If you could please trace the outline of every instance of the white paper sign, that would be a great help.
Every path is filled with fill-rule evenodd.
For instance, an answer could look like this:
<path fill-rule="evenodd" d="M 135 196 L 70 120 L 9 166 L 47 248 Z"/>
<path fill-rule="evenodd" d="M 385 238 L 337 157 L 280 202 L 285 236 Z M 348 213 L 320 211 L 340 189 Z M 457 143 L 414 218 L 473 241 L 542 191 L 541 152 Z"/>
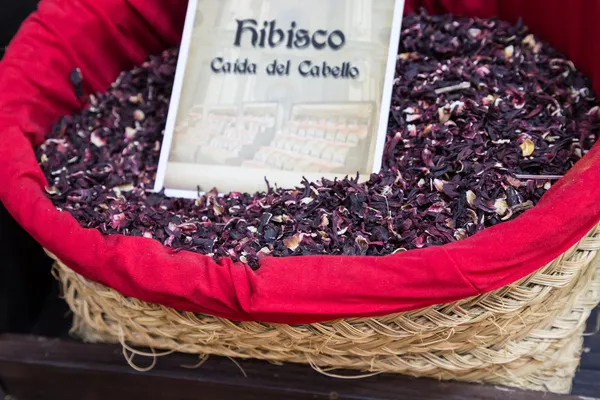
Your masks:
<path fill-rule="evenodd" d="M 292 187 L 300 184 L 303 177 L 314 181 L 324 177 L 330 179 L 359 174 L 364 178 L 380 170 L 389 112 L 404 0 L 190 0 L 183 36 L 155 187 L 157 191 L 164 189 L 168 196 L 193 197 L 216 186 L 220 192 L 252 192 L 265 190 L 265 178 L 281 187 Z"/>

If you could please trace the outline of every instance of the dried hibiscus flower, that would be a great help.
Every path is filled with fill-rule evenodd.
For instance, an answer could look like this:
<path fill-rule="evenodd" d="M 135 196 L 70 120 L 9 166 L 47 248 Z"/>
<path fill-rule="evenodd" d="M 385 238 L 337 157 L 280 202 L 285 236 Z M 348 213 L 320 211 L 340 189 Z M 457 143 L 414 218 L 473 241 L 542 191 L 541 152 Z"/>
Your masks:
<path fill-rule="evenodd" d="M 102 231 L 151 238 L 175 249 L 194 251 L 217 258 L 227 257 L 256 266 L 262 257 L 323 254 L 360 255 L 381 255 L 461 240 L 489 226 L 511 219 L 533 206 L 551 185 L 553 179 L 564 174 L 595 143 L 600 117 L 596 101 L 588 82 L 565 57 L 532 35 L 522 24 L 513 25 L 496 19 L 472 19 L 449 16 L 429 16 L 423 12 L 404 18 L 382 171 L 360 185 L 356 179 L 304 181 L 294 189 L 268 189 L 261 194 L 231 193 L 219 198 L 214 190 L 196 200 L 176 199 L 152 192 L 177 59 L 177 50 L 168 50 L 120 76 L 107 93 L 90 96 L 82 112 L 60 119 L 36 153 L 49 183 L 45 191 L 59 209 L 70 213 L 84 226 Z M 74 74 L 79 88 L 81 74 Z"/>

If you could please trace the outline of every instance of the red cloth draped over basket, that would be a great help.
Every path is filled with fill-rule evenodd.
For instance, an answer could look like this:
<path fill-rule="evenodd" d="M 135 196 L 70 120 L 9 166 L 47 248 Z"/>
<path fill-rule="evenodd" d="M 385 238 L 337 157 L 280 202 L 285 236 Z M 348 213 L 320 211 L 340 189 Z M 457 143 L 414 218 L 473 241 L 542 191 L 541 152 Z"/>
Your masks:
<path fill-rule="evenodd" d="M 600 219 L 600 165 L 596 162 L 600 149 L 598 145 L 565 177 L 549 191 L 537 206 L 516 219 L 488 229 L 466 240 L 444 246 L 410 251 L 383 257 L 319 256 L 263 259 L 257 272 L 242 264 L 224 260 L 217 264 L 209 257 L 189 252 L 174 253 L 156 240 L 119 235 L 103 236 L 98 230 L 84 229 L 69 213 L 57 211 L 44 194 L 45 178 L 35 159 L 33 148 L 60 116 L 74 112 L 78 106 L 68 79 L 69 73 L 75 66 L 82 69 L 87 92 L 103 90 L 124 70 L 142 62 L 147 55 L 178 44 L 184 20 L 186 0 L 42 0 L 38 11 L 26 21 L 8 49 L 0 67 L 0 198 L 17 220 L 34 238 L 71 268 L 85 277 L 113 288 L 125 295 L 187 311 L 201 312 L 235 320 L 252 320 L 287 323 L 308 323 L 344 317 L 375 316 L 448 302 L 496 289 L 527 275 L 563 253 L 593 227 Z M 406 13 L 424 5 L 433 13 L 449 12 L 486 17 L 496 15 L 514 22 L 520 15 L 531 30 L 568 55 L 580 69 L 593 78 L 595 90 L 600 93 L 600 53 L 597 42 L 600 35 L 600 1 L 568 2 L 560 0 L 407 1 Z"/>

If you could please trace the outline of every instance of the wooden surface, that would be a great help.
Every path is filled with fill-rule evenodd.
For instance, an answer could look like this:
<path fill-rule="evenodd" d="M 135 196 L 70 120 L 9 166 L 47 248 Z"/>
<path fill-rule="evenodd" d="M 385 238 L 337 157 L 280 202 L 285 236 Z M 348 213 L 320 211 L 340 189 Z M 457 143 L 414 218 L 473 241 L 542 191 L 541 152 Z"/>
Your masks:
<path fill-rule="evenodd" d="M 585 338 L 584 349 L 580 366 L 573 383 L 573 393 L 580 396 L 595 397 L 600 398 L 600 332 L 594 335 L 590 335 Z M 597 330 L 597 319 L 600 315 L 592 315 L 588 321 L 588 332 L 592 333 Z M 599 312 L 597 308 L 597 313 Z"/>
<path fill-rule="evenodd" d="M 412 399 L 486 400 L 501 399 L 524 400 L 560 400 L 577 399 L 577 397 L 530 392 L 484 385 L 440 382 L 424 379 L 416 379 L 394 375 L 385 375 L 359 380 L 343 380 L 329 378 L 319 374 L 307 366 L 295 365 L 278 366 L 258 361 L 239 361 L 239 366 L 227 358 L 211 357 L 200 368 L 190 369 L 181 366 L 197 364 L 198 358 L 190 355 L 175 354 L 159 358 L 154 369 L 148 372 L 136 372 L 125 362 L 120 346 L 99 344 L 85 344 L 70 340 L 13 335 L 0 335 L 0 385 L 6 394 L 17 400 L 43 399 L 80 400 L 111 399 L 183 399 L 283 399 L 287 400 L 306 399 L 351 399 L 355 400 Z M 139 366 L 147 366 L 151 360 L 147 358 L 135 358 Z"/>

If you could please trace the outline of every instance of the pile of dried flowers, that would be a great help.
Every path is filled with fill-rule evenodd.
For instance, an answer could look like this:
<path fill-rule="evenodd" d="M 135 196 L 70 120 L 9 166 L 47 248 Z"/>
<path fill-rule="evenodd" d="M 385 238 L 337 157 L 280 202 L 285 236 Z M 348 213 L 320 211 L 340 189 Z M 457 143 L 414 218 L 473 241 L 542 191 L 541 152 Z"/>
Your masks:
<path fill-rule="evenodd" d="M 58 208 L 72 214 L 83 226 L 107 232 L 154 238 L 175 249 L 186 249 L 219 258 L 228 257 L 256 266 L 261 257 L 323 254 L 382 255 L 401 249 L 413 249 L 460 240 L 517 215 L 534 205 L 551 185 L 553 179 L 565 173 L 594 144 L 600 123 L 597 103 L 587 81 L 566 58 L 528 32 L 524 26 L 498 21 L 419 14 L 404 19 L 383 169 L 362 185 L 352 178 L 337 181 L 305 182 L 292 189 L 270 188 L 257 194 L 231 193 L 219 198 L 214 190 L 195 200 L 176 199 L 152 192 L 176 64 L 177 50 L 170 50 L 153 57 L 138 68 L 122 74 L 107 93 L 90 96 L 87 107 L 78 114 L 62 118 L 36 152 L 48 180 L 47 193 Z"/>

